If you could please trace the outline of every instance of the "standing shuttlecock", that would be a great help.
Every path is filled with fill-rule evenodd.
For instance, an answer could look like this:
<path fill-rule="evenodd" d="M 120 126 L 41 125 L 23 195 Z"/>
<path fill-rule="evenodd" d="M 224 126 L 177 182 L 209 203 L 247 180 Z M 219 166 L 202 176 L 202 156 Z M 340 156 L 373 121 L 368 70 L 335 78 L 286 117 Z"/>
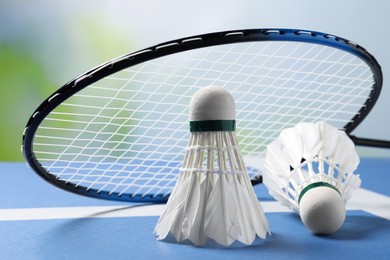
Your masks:
<path fill-rule="evenodd" d="M 244 164 L 235 133 L 235 104 L 232 95 L 224 89 L 216 86 L 210 86 L 201 89 L 193 95 L 190 105 L 190 128 L 191 136 L 177 183 L 168 201 L 164 212 L 160 218 L 155 229 L 155 234 L 159 240 L 166 239 L 170 232 L 178 242 L 189 240 L 196 245 L 203 245 L 209 238 L 224 246 L 230 246 L 235 240 L 248 245 L 255 241 L 256 235 L 264 239 L 268 231 L 268 224 L 262 208 L 253 190 Z"/>
<path fill-rule="evenodd" d="M 339 130 L 324 122 L 315 123 L 301 123 L 292 128 L 284 129 L 278 138 L 268 145 L 263 176 L 263 181 L 272 196 L 286 206 L 299 213 L 302 221 L 311 231 L 317 234 L 330 234 L 338 230 L 344 222 L 346 213 L 345 204 L 350 197 L 352 192 L 360 186 L 361 182 L 359 176 L 353 174 L 359 163 L 359 158 L 355 150 L 355 146 L 345 132 Z"/>

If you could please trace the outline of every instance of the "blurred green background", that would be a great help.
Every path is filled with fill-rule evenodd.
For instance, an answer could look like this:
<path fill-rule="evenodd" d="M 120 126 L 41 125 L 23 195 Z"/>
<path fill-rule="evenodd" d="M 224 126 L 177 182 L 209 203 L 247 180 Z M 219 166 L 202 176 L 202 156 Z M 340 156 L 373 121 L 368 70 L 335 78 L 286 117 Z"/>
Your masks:
<path fill-rule="evenodd" d="M 87 9 L 91 2 L 79 5 L 74 2 L 64 3 L 50 3 L 50 1 L 39 1 L 31 3 L 17 1 L 7 2 L 1 1 L 0 6 L 0 82 L 1 89 L 0 116 L 2 121 L 1 128 L 1 140 L 0 161 L 22 161 L 23 157 L 20 149 L 23 130 L 28 119 L 38 105 L 59 87 L 88 69 L 124 53 L 131 49 L 131 38 L 103 19 L 104 7 L 100 2 L 100 7 L 93 12 L 88 12 Z M 84 7 L 80 10 L 76 10 L 79 6 Z"/>
<path fill-rule="evenodd" d="M 23 130 L 28 119 L 37 106 L 49 95 L 68 81 L 88 70 L 106 61 L 121 55 L 165 41 L 187 36 L 216 31 L 249 28 L 264 28 L 269 27 L 300 28 L 321 31 L 339 35 L 359 43 L 375 55 L 382 66 L 385 78 L 385 82 L 381 98 L 372 112 L 355 134 L 370 137 L 389 139 L 390 120 L 383 120 L 383 111 L 390 111 L 390 92 L 386 84 L 386 78 L 389 74 L 390 62 L 387 44 L 390 40 L 390 36 L 383 31 L 390 22 L 388 13 L 390 2 L 385 0 L 368 1 L 360 0 L 339 1 L 335 0 L 319 1 L 302 0 L 296 1 L 281 0 L 269 1 L 246 0 L 190 1 L 171 0 L 167 1 L 104 0 L 60 1 L 38 0 L 34 1 L 20 0 L 1 0 L 0 5 L 0 115 L 1 122 L 0 135 L 0 161 L 22 161 L 23 157 L 20 149 Z M 360 154 L 366 156 L 390 156 L 390 152 L 383 149 L 360 148 Z"/>

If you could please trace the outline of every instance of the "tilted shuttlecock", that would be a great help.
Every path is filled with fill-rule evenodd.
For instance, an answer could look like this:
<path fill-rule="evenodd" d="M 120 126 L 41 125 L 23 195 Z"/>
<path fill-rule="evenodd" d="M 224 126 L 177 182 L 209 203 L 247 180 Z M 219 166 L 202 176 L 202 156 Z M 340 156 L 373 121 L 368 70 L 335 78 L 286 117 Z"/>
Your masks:
<path fill-rule="evenodd" d="M 275 141 L 268 145 L 265 162 L 265 170 L 263 174 L 263 181 L 272 196 L 286 206 L 299 213 L 303 224 L 317 234 L 330 234 L 338 230 L 344 222 L 346 213 L 345 204 L 350 197 L 352 192 L 360 186 L 361 182 L 359 176 L 353 173 L 359 164 L 359 158 L 355 150 L 354 144 L 344 131 L 339 130 L 322 121 L 315 123 L 301 123 L 292 128 L 285 129 Z"/>
<path fill-rule="evenodd" d="M 155 234 L 159 240 L 166 239 L 170 232 L 178 242 L 189 240 L 196 245 L 203 245 L 209 237 L 221 245 L 228 246 L 235 241 L 250 245 L 257 236 L 264 239 L 269 232 L 267 220 L 250 182 L 240 151 L 235 132 L 235 104 L 232 95 L 224 89 L 216 86 L 210 86 L 200 89 L 193 97 L 190 104 L 190 127 L 191 137 L 185 153 L 184 161 L 175 187 L 168 201 L 164 212 L 160 218 L 155 229 Z"/>

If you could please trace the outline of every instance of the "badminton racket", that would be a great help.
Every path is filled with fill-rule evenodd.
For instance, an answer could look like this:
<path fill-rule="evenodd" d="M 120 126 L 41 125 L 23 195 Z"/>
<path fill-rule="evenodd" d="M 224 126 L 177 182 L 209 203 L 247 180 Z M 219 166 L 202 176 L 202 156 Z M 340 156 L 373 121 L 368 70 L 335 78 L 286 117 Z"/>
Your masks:
<path fill-rule="evenodd" d="M 250 29 L 212 33 L 174 40 L 119 57 L 95 68 L 70 81 L 46 99 L 31 116 L 24 131 L 22 149 L 26 160 L 33 170 L 47 181 L 65 190 L 91 197 L 113 200 L 136 202 L 165 202 L 174 185 L 182 163 L 189 136 L 188 108 L 191 97 L 199 88 L 211 85 L 217 85 L 228 89 L 234 96 L 237 105 L 237 134 L 244 159 L 254 184 L 261 181 L 261 160 L 267 144 L 277 137 L 281 130 L 303 121 L 308 122 L 324 120 L 349 134 L 356 144 L 381 147 L 390 147 L 390 142 L 357 137 L 352 135 L 353 130 L 363 121 L 375 104 L 381 92 L 382 82 L 381 68 L 373 56 L 356 43 L 331 34 L 295 29 Z"/>

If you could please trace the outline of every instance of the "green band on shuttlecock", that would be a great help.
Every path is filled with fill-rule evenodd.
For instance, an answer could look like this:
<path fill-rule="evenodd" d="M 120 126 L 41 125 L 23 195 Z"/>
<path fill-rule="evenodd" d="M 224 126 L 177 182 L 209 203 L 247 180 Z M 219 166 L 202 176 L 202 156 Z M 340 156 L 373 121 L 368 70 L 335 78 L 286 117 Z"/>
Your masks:
<path fill-rule="evenodd" d="M 298 199 L 298 203 L 299 205 L 300 201 L 305 193 L 309 191 L 310 189 L 318 187 L 328 187 L 333 189 L 337 191 L 340 195 L 341 197 L 341 194 L 337 188 L 331 184 L 324 182 L 316 182 L 311 184 L 310 184 L 303 189 L 299 195 Z"/>
<path fill-rule="evenodd" d="M 235 131 L 235 120 L 208 120 L 206 121 L 190 121 L 190 132 L 196 132 L 215 131 Z"/>

